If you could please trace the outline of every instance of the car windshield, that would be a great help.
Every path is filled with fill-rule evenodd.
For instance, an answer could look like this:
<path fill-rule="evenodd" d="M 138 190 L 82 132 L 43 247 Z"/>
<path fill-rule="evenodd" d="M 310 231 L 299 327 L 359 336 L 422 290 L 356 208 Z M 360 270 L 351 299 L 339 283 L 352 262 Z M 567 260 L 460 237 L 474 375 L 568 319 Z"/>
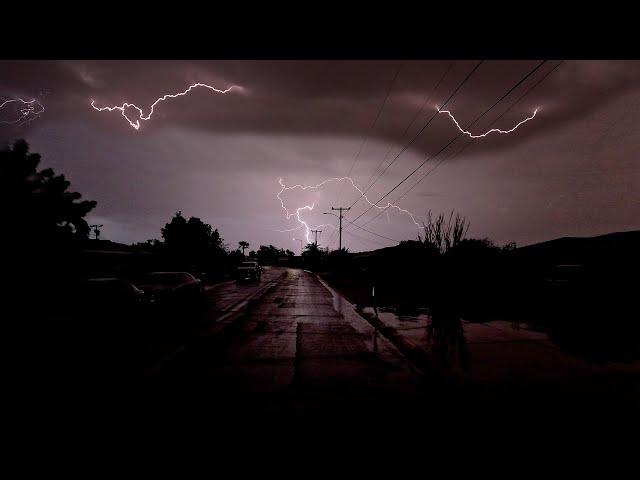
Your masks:
<path fill-rule="evenodd" d="M 165 272 L 151 273 L 147 278 L 148 282 L 153 284 L 168 285 L 173 285 L 181 283 L 189 280 L 188 276 L 183 273 Z"/>

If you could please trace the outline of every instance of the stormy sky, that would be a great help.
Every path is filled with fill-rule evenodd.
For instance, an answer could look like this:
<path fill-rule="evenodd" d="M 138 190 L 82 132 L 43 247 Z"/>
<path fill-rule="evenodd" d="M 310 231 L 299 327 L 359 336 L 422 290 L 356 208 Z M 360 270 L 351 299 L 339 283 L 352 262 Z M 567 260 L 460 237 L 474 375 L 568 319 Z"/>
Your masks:
<path fill-rule="evenodd" d="M 128 243 L 160 237 L 160 229 L 176 211 L 201 218 L 216 227 L 232 249 L 241 240 L 249 241 L 252 249 L 266 243 L 298 251 L 306 229 L 283 232 L 300 226 L 295 217 L 287 218 L 277 197 L 280 177 L 286 185 L 314 185 L 328 178 L 350 175 L 362 189 L 395 157 L 478 63 L 469 61 L 0 61 L 0 97 L 38 98 L 46 111 L 25 126 L 0 125 L 0 140 L 5 143 L 24 137 L 43 158 L 41 167 L 51 167 L 68 177 L 74 190 L 99 203 L 88 220 L 103 224 L 102 238 Z M 536 117 L 508 135 L 494 134 L 476 140 L 456 155 L 471 140 L 463 135 L 385 199 L 383 203 L 397 199 L 445 156 L 446 160 L 396 203 L 420 220 L 430 210 L 435 213 L 457 211 L 471 222 L 470 235 L 523 245 L 562 236 L 586 236 L 640 228 L 640 136 L 636 131 L 640 115 L 640 61 L 565 61 L 517 104 L 513 102 L 560 61 L 551 59 L 471 128 L 473 134 L 483 133 L 504 111 L 511 107 L 493 126 L 507 130 L 539 108 Z M 463 127 L 471 123 L 540 62 L 536 61 L 485 61 L 446 105 Z M 437 153 L 459 133 L 451 119 L 439 113 L 411 146 L 405 150 L 366 194 L 372 202 L 379 199 L 431 155 Z M 348 182 L 331 182 L 319 190 L 287 190 L 280 196 L 290 212 L 309 203 L 315 208 L 301 211 L 300 217 L 312 227 L 323 224 L 319 244 L 336 248 L 335 217 L 321 214 L 334 206 L 350 206 L 360 195 Z M 342 243 L 352 251 L 371 250 L 419 235 L 409 216 L 392 209 L 371 221 L 379 212 L 373 209 L 355 221 L 368 232 L 346 222 Z M 134 130 L 119 112 L 98 112 L 89 105 L 112 106 L 133 103 L 147 112 L 151 104 L 164 94 L 181 92 L 197 81 L 223 89 L 233 85 L 243 87 L 223 95 L 202 88 L 158 104 L 151 119 Z M 361 199 L 345 218 L 355 220 L 369 205 Z M 0 122 L 16 114 L 9 105 L 0 112 Z M 128 108 L 131 119 L 138 114 Z"/>

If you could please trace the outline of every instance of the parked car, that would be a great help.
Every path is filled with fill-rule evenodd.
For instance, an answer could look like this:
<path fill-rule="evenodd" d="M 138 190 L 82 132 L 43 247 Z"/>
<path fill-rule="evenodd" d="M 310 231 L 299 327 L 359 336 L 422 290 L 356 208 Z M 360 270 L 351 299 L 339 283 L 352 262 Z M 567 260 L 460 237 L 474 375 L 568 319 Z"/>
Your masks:
<path fill-rule="evenodd" d="M 95 312 L 99 312 L 112 311 L 117 309 L 136 308 L 140 306 L 144 300 L 144 291 L 138 288 L 130 282 L 126 280 L 118 278 L 91 278 L 86 281 L 82 294 L 84 306 L 90 308 Z"/>
<path fill-rule="evenodd" d="M 143 291 L 126 279 L 109 277 L 107 278 L 91 278 L 80 283 L 73 290 L 74 299 L 69 312 L 71 315 L 56 325 L 55 333 L 51 337 L 52 342 L 61 352 L 56 351 L 56 356 L 62 363 L 64 369 L 89 372 L 93 375 L 102 375 L 108 372 L 116 372 L 130 364 L 131 356 L 139 347 L 136 343 L 143 329 L 146 305 Z"/>
<path fill-rule="evenodd" d="M 189 273 L 185 272 L 154 272 L 147 275 L 140 286 L 144 291 L 150 302 L 155 304 L 162 303 L 175 303 L 179 304 L 201 300 L 202 290 L 202 282 Z"/>
<path fill-rule="evenodd" d="M 253 261 L 244 261 L 236 268 L 237 282 L 250 281 L 255 281 L 259 282 L 261 280 L 262 268 L 257 262 Z"/>

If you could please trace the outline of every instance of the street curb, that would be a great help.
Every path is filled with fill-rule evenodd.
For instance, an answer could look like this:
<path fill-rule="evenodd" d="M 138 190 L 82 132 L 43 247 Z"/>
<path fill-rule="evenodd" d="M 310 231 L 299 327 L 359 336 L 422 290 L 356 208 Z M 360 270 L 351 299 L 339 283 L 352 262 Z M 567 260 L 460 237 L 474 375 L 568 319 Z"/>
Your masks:
<path fill-rule="evenodd" d="M 380 322 L 376 323 L 372 322 L 369 318 L 356 308 L 355 304 L 351 303 L 340 291 L 317 273 L 311 272 L 332 294 L 339 295 L 347 304 L 354 306 L 353 313 L 363 321 L 371 326 L 401 354 L 411 366 L 413 368 L 423 376 L 428 373 L 419 363 L 415 362 L 411 356 L 407 354 L 407 352 L 403 345 L 399 345 L 390 334 L 391 332 Z"/>
<path fill-rule="evenodd" d="M 388 326 L 378 318 L 373 315 L 361 313 L 357 312 L 375 328 L 415 365 L 418 369 L 434 378 L 441 383 L 451 387 L 460 387 L 464 385 L 464 381 L 456 375 L 445 368 L 437 366 L 431 355 L 422 348 L 407 340 L 394 328 Z"/>
<path fill-rule="evenodd" d="M 196 339 L 201 340 L 212 336 L 224 334 L 228 329 L 237 320 L 246 314 L 250 307 L 256 303 L 270 290 L 280 282 L 287 272 L 283 271 L 276 279 L 270 281 L 251 294 L 246 297 L 216 319 L 212 327 L 202 332 Z M 197 341 L 190 344 L 183 345 L 166 356 L 152 367 L 145 371 L 145 375 L 154 375 L 159 373 L 172 363 L 175 363 L 182 354 L 197 343 Z"/>
<path fill-rule="evenodd" d="M 368 323 L 400 352 L 414 368 L 423 374 L 449 387 L 464 387 L 466 383 L 453 373 L 443 368 L 438 368 L 428 352 L 407 340 L 393 328 L 386 325 L 378 318 L 372 315 L 366 314 L 360 310 L 354 308 L 354 313 Z M 326 280 L 316 273 L 313 274 L 326 286 L 342 297 L 350 304 L 343 294 Z"/>

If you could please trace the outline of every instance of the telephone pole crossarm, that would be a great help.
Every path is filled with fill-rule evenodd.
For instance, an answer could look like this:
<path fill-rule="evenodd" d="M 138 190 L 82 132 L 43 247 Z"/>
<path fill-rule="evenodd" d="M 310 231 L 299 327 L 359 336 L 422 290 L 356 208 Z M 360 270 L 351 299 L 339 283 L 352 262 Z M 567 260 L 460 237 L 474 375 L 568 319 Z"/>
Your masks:
<path fill-rule="evenodd" d="M 315 236 L 315 242 L 314 242 L 317 247 L 318 241 L 318 233 L 322 233 L 322 230 L 310 230 Z"/>
<path fill-rule="evenodd" d="M 344 216 L 343 212 L 348 211 L 352 208 L 350 207 L 333 207 L 332 205 L 331 210 L 334 211 L 338 211 L 340 215 L 336 215 L 332 213 L 326 212 L 323 214 L 328 214 L 336 216 L 339 220 L 339 250 L 341 250 L 342 246 L 341 238 L 342 230 L 342 220 Z"/>

